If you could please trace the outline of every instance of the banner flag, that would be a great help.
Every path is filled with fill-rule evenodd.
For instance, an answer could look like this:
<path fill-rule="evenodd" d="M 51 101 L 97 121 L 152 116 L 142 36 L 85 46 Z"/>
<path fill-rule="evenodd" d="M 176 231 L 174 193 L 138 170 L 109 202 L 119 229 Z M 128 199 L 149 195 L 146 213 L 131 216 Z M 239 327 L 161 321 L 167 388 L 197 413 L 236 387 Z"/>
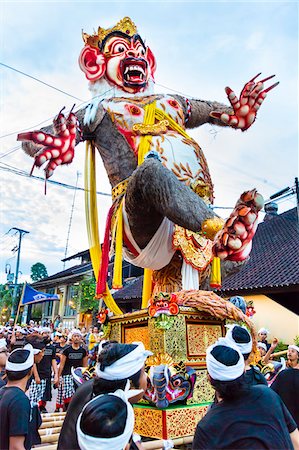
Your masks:
<path fill-rule="evenodd" d="M 59 296 L 56 294 L 48 294 L 43 292 L 37 291 L 31 287 L 27 284 L 26 284 L 24 288 L 23 293 L 21 300 L 20 305 L 21 306 L 29 304 L 33 304 L 48 301 L 59 300 Z"/>

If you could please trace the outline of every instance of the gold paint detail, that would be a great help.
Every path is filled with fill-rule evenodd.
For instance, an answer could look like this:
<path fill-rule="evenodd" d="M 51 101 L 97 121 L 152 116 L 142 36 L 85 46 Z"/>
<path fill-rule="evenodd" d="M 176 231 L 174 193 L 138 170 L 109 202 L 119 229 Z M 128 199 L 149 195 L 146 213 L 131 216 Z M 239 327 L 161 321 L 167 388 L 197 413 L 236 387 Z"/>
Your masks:
<path fill-rule="evenodd" d="M 149 330 L 147 326 L 147 324 L 145 324 L 141 326 L 140 325 L 135 327 L 131 326 L 123 326 L 124 338 L 124 343 L 130 344 L 134 342 L 143 342 L 144 345 L 146 349 L 150 349 L 150 343 Z"/>
<path fill-rule="evenodd" d="M 207 239 L 199 233 L 193 232 L 177 225 L 176 224 L 174 228 L 173 241 L 173 245 L 175 249 L 180 250 L 183 256 L 184 260 L 194 268 L 200 271 L 204 271 L 209 265 L 212 260 L 213 256 L 212 249 L 213 242 L 211 240 Z"/>
<path fill-rule="evenodd" d="M 119 197 L 124 195 L 126 191 L 128 183 L 130 179 L 130 177 L 129 177 L 122 181 L 112 188 L 112 201 L 114 202 Z"/>
<path fill-rule="evenodd" d="M 212 344 L 216 342 L 218 338 L 222 336 L 222 329 L 221 324 L 214 325 L 210 324 L 204 324 L 200 325 L 200 327 L 198 323 L 188 323 L 186 324 L 187 330 L 188 354 L 189 358 L 199 357 L 205 355 L 207 347 Z"/>
<path fill-rule="evenodd" d="M 215 392 L 211 385 L 208 381 L 207 376 L 207 371 L 204 369 L 198 369 L 200 370 L 196 370 L 196 380 L 195 384 L 192 398 L 187 400 L 187 404 L 189 405 L 201 403 L 206 402 L 212 402 L 214 398 Z"/>
<path fill-rule="evenodd" d="M 155 124 L 151 124 L 137 123 L 133 125 L 132 130 L 136 133 L 140 135 L 149 135 L 156 136 L 166 132 L 169 125 L 169 121 L 167 120 L 162 120 Z"/>
<path fill-rule="evenodd" d="M 202 223 L 201 230 L 202 234 L 208 239 L 213 240 L 218 232 L 223 228 L 225 222 L 223 219 L 218 217 L 213 217 L 215 218 L 207 219 Z"/>
<path fill-rule="evenodd" d="M 98 33 L 94 33 L 92 36 L 82 31 L 82 37 L 85 45 L 90 45 L 97 48 L 108 35 L 116 31 L 120 31 L 130 37 L 134 36 L 137 32 L 137 28 L 133 21 L 129 17 L 125 17 L 119 21 L 114 27 L 106 29 L 99 27 L 98 29 Z"/>

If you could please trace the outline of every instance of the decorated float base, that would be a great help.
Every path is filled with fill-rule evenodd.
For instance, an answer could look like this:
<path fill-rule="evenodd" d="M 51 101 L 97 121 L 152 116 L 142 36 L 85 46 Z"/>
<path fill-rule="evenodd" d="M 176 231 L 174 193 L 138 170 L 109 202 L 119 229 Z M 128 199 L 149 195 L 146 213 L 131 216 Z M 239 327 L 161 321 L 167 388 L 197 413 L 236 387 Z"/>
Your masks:
<path fill-rule="evenodd" d="M 172 439 L 190 436 L 194 435 L 195 429 L 197 424 L 205 414 L 210 403 L 203 403 L 199 405 L 187 405 L 173 406 L 163 410 L 157 408 L 152 406 L 139 404 L 134 405 L 135 421 L 135 426 L 134 431 L 144 437 L 160 439 Z"/>
<path fill-rule="evenodd" d="M 181 291 L 170 295 L 162 293 L 150 300 L 150 308 L 112 317 L 109 321 L 109 338 L 124 343 L 142 341 L 145 347 L 154 353 L 147 361 L 148 369 L 148 387 L 143 400 L 134 406 L 136 423 L 134 431 L 142 436 L 155 439 L 175 439 L 194 435 L 196 426 L 205 414 L 214 397 L 214 391 L 207 379 L 206 358 L 207 347 L 214 343 L 225 334 L 225 323 L 227 319 L 236 322 L 245 322 L 251 330 L 252 324 L 239 308 L 210 291 Z"/>

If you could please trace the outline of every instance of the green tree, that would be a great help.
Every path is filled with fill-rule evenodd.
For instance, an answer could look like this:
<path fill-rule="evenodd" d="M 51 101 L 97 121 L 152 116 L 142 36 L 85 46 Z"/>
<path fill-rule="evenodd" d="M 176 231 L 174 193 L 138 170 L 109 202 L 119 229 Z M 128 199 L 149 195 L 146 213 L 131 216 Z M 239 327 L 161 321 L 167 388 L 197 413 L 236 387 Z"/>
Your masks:
<path fill-rule="evenodd" d="M 38 262 L 31 266 L 31 278 L 33 282 L 38 281 L 48 276 L 47 270 L 44 264 Z"/>
<path fill-rule="evenodd" d="M 9 318 L 11 314 L 12 304 L 12 292 L 8 287 L 7 285 L 0 285 L 0 323 L 6 323 L 6 322 Z"/>
<path fill-rule="evenodd" d="M 91 278 L 86 278 L 82 280 L 79 284 L 77 292 L 72 299 L 75 301 L 77 311 L 81 313 L 92 312 L 97 312 L 98 310 L 99 300 L 94 298 L 95 296 L 95 289 L 96 283 L 94 277 L 89 277 Z"/>

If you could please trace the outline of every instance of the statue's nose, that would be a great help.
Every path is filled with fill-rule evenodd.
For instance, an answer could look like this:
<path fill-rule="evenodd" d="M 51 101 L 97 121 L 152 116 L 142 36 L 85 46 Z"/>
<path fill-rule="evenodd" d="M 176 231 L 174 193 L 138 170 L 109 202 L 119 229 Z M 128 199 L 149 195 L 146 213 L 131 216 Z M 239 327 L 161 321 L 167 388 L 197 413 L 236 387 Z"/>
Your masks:
<path fill-rule="evenodd" d="M 139 51 L 136 49 L 131 49 L 127 50 L 127 56 L 134 57 L 138 57 L 139 55 Z"/>

